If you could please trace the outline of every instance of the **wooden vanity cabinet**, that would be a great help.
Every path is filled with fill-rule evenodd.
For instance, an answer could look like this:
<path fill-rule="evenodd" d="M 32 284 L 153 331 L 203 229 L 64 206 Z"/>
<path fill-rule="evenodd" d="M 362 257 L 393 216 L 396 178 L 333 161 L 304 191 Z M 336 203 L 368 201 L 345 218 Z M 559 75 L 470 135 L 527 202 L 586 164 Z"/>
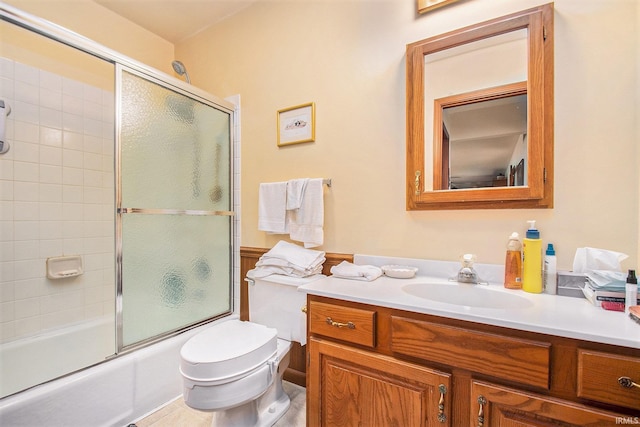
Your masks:
<path fill-rule="evenodd" d="M 473 381 L 471 391 L 472 401 L 470 407 L 471 425 L 482 427 L 487 426 L 494 426 L 545 427 L 558 425 L 567 427 L 572 426 L 609 426 L 620 424 L 621 415 L 603 411 L 560 399 L 556 399 L 484 382 Z"/>
<path fill-rule="evenodd" d="M 513 426 L 607 426 L 640 421 L 640 387 L 622 387 L 618 382 L 619 376 L 627 376 L 640 384 L 640 350 L 552 336 L 317 296 L 308 295 L 307 425 L 332 427 L 349 426 L 470 426 L 474 427 Z"/>
<path fill-rule="evenodd" d="M 640 384 L 627 383 L 625 387 L 620 383 L 626 380 L 640 383 L 640 358 L 602 352 L 578 349 L 578 382 L 577 393 L 579 397 L 601 402 L 633 408 L 640 409 Z M 639 419 L 636 424 L 640 424 Z"/>
<path fill-rule="evenodd" d="M 448 374 L 386 356 L 321 339 L 312 338 L 308 341 L 310 358 L 309 369 L 314 374 L 308 374 L 307 397 L 307 426 L 406 426 L 425 427 L 448 426 L 450 399 L 446 392 L 450 389 L 450 375 Z"/>

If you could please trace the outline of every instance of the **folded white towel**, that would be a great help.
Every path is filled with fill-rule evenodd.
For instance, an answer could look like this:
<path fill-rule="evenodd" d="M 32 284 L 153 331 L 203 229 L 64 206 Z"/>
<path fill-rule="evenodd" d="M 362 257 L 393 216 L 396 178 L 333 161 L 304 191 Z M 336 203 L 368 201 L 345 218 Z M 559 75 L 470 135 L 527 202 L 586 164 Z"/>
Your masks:
<path fill-rule="evenodd" d="M 284 234 L 288 233 L 288 224 L 286 214 L 286 198 L 287 182 L 276 182 L 274 183 L 261 183 L 259 189 L 258 224 L 258 229 L 267 232 L 279 234 Z"/>
<path fill-rule="evenodd" d="M 302 203 L 297 212 L 290 217 L 289 227 L 290 239 L 303 242 L 305 248 L 311 248 L 323 245 L 324 202 L 323 197 L 323 178 L 314 178 L 309 180 L 304 191 Z"/>
<path fill-rule="evenodd" d="M 316 265 L 318 263 L 324 262 L 325 252 L 316 250 L 302 248 L 301 246 L 284 241 L 279 241 L 276 245 L 263 255 L 261 258 L 273 258 L 285 260 L 296 266 L 303 268 Z"/>
<path fill-rule="evenodd" d="M 330 270 L 333 276 L 341 278 L 365 281 L 373 281 L 382 275 L 382 269 L 372 265 L 357 265 L 347 261 L 343 261 L 339 264 L 330 268 Z"/>
<path fill-rule="evenodd" d="M 257 264 L 253 271 L 254 277 L 259 278 L 266 277 L 275 274 L 300 278 L 312 276 L 322 273 L 322 264 L 312 269 L 306 269 L 302 270 L 294 267 L 288 266 L 276 266 L 267 264 L 259 266 Z"/>
<path fill-rule="evenodd" d="M 300 179 L 295 179 L 287 181 L 286 198 L 287 196 L 286 205 L 286 210 L 295 210 L 300 208 L 302 204 L 305 189 L 307 184 L 309 180 L 308 178 L 302 178 Z"/>
<path fill-rule="evenodd" d="M 279 241 L 276 245 L 263 255 L 260 258 L 256 264 L 257 273 L 260 277 L 264 277 L 270 274 L 281 274 L 302 277 L 318 274 L 322 271 L 322 265 L 325 260 L 325 252 L 316 250 L 306 249 L 300 246 L 284 241 Z"/>

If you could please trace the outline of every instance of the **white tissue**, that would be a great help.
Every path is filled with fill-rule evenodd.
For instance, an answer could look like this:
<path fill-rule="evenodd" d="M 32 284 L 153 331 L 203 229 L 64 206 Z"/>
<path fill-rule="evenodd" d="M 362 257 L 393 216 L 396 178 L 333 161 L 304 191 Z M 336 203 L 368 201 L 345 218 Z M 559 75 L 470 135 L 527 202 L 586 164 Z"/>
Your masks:
<path fill-rule="evenodd" d="M 628 255 L 618 252 L 601 249 L 586 247 L 582 248 L 578 248 L 574 257 L 573 270 L 574 273 L 585 273 L 596 270 L 622 271 L 621 269 L 620 262 L 628 258 Z"/>

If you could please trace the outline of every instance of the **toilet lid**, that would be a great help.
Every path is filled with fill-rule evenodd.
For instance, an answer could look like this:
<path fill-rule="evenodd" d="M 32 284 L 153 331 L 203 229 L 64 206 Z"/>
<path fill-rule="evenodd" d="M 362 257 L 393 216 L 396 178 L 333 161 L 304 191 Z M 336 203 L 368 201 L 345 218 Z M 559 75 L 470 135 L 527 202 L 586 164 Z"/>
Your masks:
<path fill-rule="evenodd" d="M 230 320 L 215 325 L 197 334 L 188 340 L 181 349 L 181 370 L 183 375 L 193 380 L 200 381 L 218 381 L 223 379 L 236 377 L 254 369 L 276 354 L 277 348 L 277 330 L 259 324 L 237 320 Z"/>

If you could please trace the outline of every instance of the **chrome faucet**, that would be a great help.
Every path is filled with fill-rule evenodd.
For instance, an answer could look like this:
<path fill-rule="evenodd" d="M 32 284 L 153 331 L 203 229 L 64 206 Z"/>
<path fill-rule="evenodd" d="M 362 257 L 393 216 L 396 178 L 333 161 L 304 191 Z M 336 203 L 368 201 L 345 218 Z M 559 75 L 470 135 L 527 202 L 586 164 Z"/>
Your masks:
<path fill-rule="evenodd" d="M 478 275 L 473 266 L 475 260 L 475 256 L 471 254 L 465 254 L 461 259 L 462 266 L 457 275 L 457 281 L 461 283 L 479 284 L 480 282 Z"/>

